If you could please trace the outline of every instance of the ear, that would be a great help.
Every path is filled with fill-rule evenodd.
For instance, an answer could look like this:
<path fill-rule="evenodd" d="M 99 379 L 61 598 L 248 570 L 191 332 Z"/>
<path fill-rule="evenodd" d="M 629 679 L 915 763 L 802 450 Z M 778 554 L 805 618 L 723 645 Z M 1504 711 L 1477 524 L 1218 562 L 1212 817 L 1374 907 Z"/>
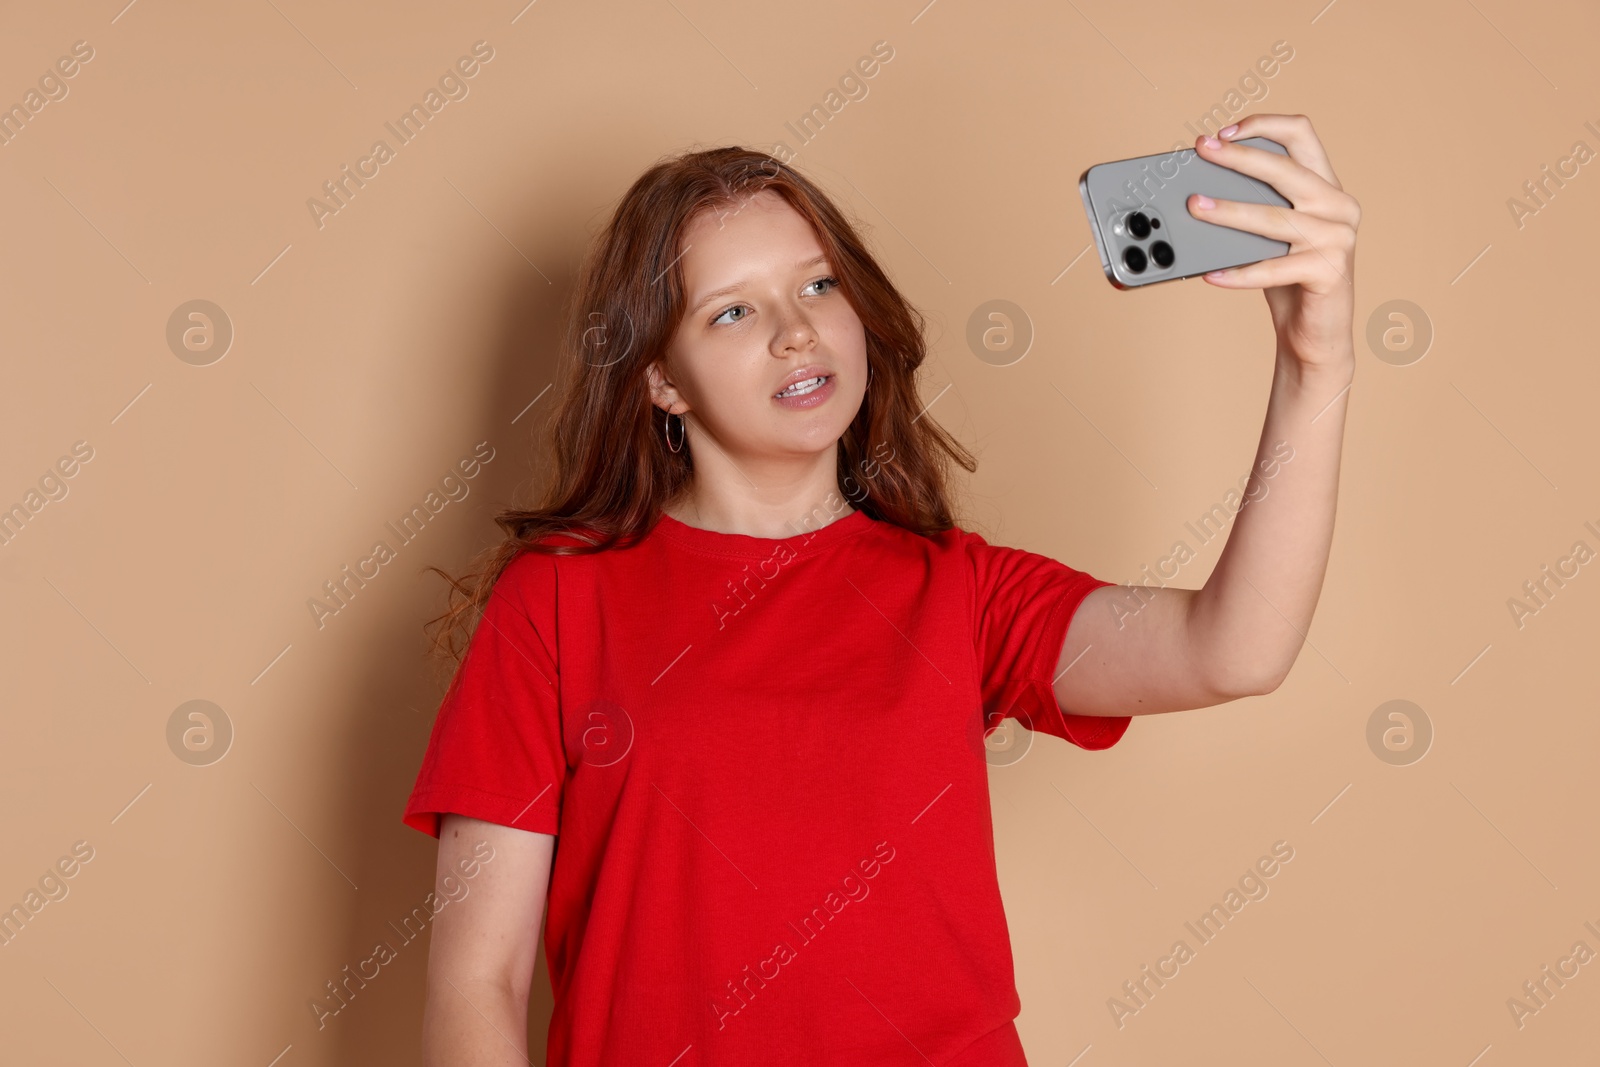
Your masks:
<path fill-rule="evenodd" d="M 666 376 L 663 361 L 657 360 L 648 365 L 647 374 L 653 403 L 667 412 L 680 414 L 688 410 L 686 406 L 679 408 L 684 402 L 683 398 L 676 388 Z"/>

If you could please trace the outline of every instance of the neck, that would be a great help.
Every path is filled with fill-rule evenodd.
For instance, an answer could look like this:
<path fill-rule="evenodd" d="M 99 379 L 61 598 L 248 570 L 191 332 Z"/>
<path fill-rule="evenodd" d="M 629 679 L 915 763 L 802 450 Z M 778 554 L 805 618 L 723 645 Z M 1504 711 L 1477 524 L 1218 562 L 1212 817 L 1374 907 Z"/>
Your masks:
<path fill-rule="evenodd" d="M 717 532 L 776 539 L 809 533 L 848 516 L 855 510 L 836 486 L 824 490 L 796 493 L 765 492 L 747 487 L 745 491 L 723 494 L 699 492 L 692 488 L 662 510 L 667 514 L 686 525 Z"/>

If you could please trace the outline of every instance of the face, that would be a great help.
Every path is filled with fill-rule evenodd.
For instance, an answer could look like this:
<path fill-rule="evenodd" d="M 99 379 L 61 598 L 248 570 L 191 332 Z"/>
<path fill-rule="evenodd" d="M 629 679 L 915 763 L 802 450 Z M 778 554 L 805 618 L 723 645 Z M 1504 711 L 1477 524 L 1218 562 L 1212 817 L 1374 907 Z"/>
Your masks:
<path fill-rule="evenodd" d="M 697 471 L 704 469 L 695 441 L 702 434 L 742 472 L 765 470 L 775 465 L 824 464 L 831 473 L 838 442 L 858 412 L 868 380 L 864 326 L 839 288 L 811 226 L 779 195 L 766 189 L 722 212 L 704 212 L 686 229 L 680 261 L 685 281 L 686 310 L 662 362 L 652 365 L 650 376 L 658 407 L 685 416 Z M 790 400 L 776 397 L 796 374 L 825 377 L 821 387 Z"/>

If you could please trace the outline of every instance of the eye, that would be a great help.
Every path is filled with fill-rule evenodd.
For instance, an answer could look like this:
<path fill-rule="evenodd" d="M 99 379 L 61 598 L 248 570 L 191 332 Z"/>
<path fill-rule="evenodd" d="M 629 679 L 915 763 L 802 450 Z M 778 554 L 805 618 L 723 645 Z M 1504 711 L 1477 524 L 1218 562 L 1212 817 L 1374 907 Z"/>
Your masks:
<path fill-rule="evenodd" d="M 720 313 L 711 320 L 711 325 L 715 325 L 722 321 L 724 317 L 736 311 L 749 308 L 741 304 L 732 306 Z M 840 284 L 837 279 L 831 276 L 819 279 L 809 284 L 807 288 L 819 285 L 826 285 L 830 286 L 829 292 Z M 748 315 L 741 315 L 735 321 L 741 321 Z"/>
<path fill-rule="evenodd" d="M 711 324 L 715 325 L 725 316 L 733 312 L 746 307 L 746 305 L 734 305 L 718 315 L 713 319 Z M 745 316 L 740 316 L 741 319 Z"/>

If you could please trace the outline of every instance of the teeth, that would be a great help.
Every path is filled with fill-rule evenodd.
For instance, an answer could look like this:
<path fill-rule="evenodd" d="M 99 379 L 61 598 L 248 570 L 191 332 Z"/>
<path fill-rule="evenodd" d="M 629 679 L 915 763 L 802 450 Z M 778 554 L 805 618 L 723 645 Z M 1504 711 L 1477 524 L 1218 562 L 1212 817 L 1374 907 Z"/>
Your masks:
<path fill-rule="evenodd" d="M 826 376 L 821 376 L 796 383 L 778 394 L 778 396 L 796 396 L 805 394 L 819 387 L 826 380 Z"/>

